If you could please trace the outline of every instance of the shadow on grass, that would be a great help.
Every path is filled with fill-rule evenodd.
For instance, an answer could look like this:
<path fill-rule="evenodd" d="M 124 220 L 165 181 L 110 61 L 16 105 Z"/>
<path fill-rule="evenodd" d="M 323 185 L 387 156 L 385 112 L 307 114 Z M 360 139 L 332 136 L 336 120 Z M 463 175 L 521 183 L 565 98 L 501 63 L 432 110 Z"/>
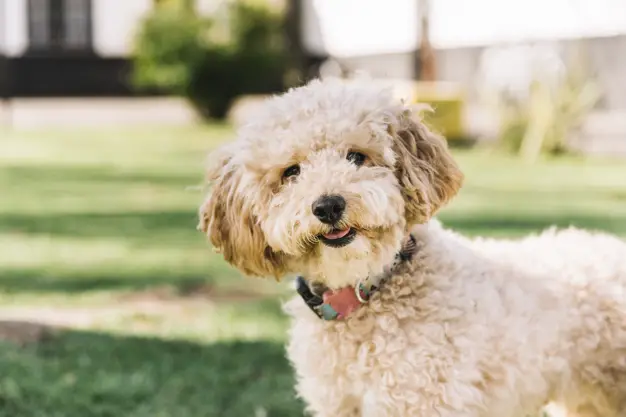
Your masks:
<path fill-rule="evenodd" d="M 195 173 L 195 175 L 180 173 L 139 172 L 126 170 L 110 165 L 83 165 L 73 166 L 41 165 L 36 166 L 8 165 L 2 166 L 2 176 L 11 179 L 22 181 L 35 181 L 40 183 L 44 178 L 47 184 L 70 182 L 80 182 L 113 185 L 122 185 L 126 187 L 134 183 L 142 183 L 181 188 L 197 185 L 201 182 L 202 178 L 201 174 Z"/>
<path fill-rule="evenodd" d="M 215 280 L 209 276 L 203 276 L 185 271 L 146 271 L 127 273 L 116 273 L 112 271 L 108 273 L 92 270 L 85 270 L 69 272 L 63 276 L 49 275 L 45 270 L 35 269 L 18 269 L 4 270 L 0 269 L 0 291 L 7 293 L 25 292 L 34 293 L 54 292 L 79 293 L 94 291 L 121 290 L 141 290 L 166 285 L 170 285 L 183 293 L 188 292 L 190 288 L 196 288 L 212 284 Z"/>
<path fill-rule="evenodd" d="M 88 238 L 114 237 L 119 238 L 136 238 L 150 240 L 155 240 L 155 233 L 162 237 L 169 236 L 173 238 L 180 236 L 192 237 L 199 234 L 196 230 L 198 219 L 196 211 L 188 210 L 149 212 L 151 211 L 135 211 L 111 213 L 79 213 L 57 214 L 44 214 L 38 215 L 13 213 L 0 215 L 0 232 L 32 234 L 37 234 L 57 237 Z M 174 240 L 165 243 L 175 244 Z"/>
<path fill-rule="evenodd" d="M 619 235 L 626 236 L 626 217 L 608 215 L 604 216 L 596 215 L 569 215 L 565 213 L 557 215 L 553 215 L 520 213 L 500 214 L 486 212 L 485 214 L 471 215 L 445 213 L 439 216 L 446 227 L 471 235 L 512 236 L 518 236 L 530 233 L 539 232 L 553 226 L 564 228 L 572 226 L 594 231 L 603 231 Z"/>
<path fill-rule="evenodd" d="M 609 187 L 605 188 L 593 188 L 583 185 L 577 185 L 568 184 L 568 188 L 558 188 L 558 186 L 553 186 L 543 189 L 537 187 L 532 184 L 526 184 L 526 188 L 522 188 L 512 189 L 504 187 L 484 186 L 473 184 L 463 185 L 463 187 L 459 193 L 471 195 L 475 198 L 482 198 L 485 202 L 495 198 L 499 200 L 512 201 L 535 202 L 540 201 L 549 202 L 560 201 L 564 199 L 580 202 L 583 195 L 587 199 L 605 199 L 618 201 L 626 199 L 626 191 L 622 188 Z"/>
<path fill-rule="evenodd" d="M 104 416 L 145 417 L 206 417 L 295 416 L 302 415 L 302 405 L 294 396 L 292 371 L 284 356 L 284 348 L 281 343 L 268 341 L 246 342 L 224 342 L 207 345 L 147 338 L 114 336 L 95 333 L 67 331 L 56 334 L 21 348 L 9 343 L 0 344 L 0 416 L 13 417 L 53 416 L 76 417 Z"/>

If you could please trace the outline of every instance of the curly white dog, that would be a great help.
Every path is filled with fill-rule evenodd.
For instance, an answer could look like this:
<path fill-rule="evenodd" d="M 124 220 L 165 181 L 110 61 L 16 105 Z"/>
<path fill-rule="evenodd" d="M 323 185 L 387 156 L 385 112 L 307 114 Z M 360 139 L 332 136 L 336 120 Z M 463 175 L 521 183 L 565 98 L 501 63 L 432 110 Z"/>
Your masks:
<path fill-rule="evenodd" d="M 536 414 L 549 401 L 561 403 L 572 416 L 626 416 L 626 244 L 612 236 L 573 229 L 547 232 L 518 241 L 470 240 L 442 228 L 433 216 L 461 187 L 463 176 L 441 139 L 429 131 L 412 108 L 395 99 L 391 92 L 363 81 L 317 80 L 269 100 L 257 118 L 239 131 L 237 140 L 216 151 L 208 178 L 213 186 L 200 211 L 200 227 L 227 261 L 248 275 L 281 277 L 298 273 L 299 295 L 285 305 L 293 318 L 287 353 L 297 372 L 297 390 L 314 416 L 523 417 Z"/>

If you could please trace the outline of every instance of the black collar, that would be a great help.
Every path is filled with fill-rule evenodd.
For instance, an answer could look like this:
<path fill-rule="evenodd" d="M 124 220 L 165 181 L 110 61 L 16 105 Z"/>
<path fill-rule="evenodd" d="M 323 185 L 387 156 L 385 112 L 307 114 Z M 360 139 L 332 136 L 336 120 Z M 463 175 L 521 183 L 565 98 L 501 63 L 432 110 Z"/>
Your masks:
<path fill-rule="evenodd" d="M 390 278 L 397 270 L 399 266 L 411 260 L 418 248 L 415 237 L 410 233 L 408 239 L 396 255 L 393 262 L 385 268 L 383 273 L 375 276 L 368 276 L 364 280 L 360 280 L 354 288 L 357 299 L 362 303 L 368 302 L 374 292 L 378 291 L 382 284 Z M 325 304 L 322 297 L 315 288 L 312 289 L 307 280 L 301 275 L 296 278 L 296 289 L 298 293 L 315 314 L 322 319 L 327 320 L 334 320 L 338 315 L 329 304 Z"/>

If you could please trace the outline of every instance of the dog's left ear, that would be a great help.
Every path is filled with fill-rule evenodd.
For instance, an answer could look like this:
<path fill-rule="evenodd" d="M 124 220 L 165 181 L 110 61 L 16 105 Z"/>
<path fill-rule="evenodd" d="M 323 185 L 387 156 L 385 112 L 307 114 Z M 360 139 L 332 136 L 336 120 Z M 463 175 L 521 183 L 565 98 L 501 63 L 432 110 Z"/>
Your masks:
<path fill-rule="evenodd" d="M 392 123 L 388 124 L 388 129 L 393 139 L 393 148 L 396 155 L 396 175 L 401 186 L 405 204 L 405 217 L 409 225 L 425 222 L 430 218 L 457 193 L 463 183 L 463 175 L 450 153 L 445 140 L 428 129 L 419 118 L 418 114 L 411 109 L 403 108 Z"/>
<path fill-rule="evenodd" d="M 221 253 L 226 261 L 247 275 L 264 277 L 271 276 L 279 279 L 283 272 L 281 257 L 270 249 L 266 242 L 265 236 L 253 213 L 252 198 L 246 194 L 243 178 L 243 167 L 238 167 L 232 161 L 233 155 L 227 147 L 212 154 L 213 162 L 207 173 L 207 179 L 211 186 L 209 193 L 199 211 L 200 220 L 197 228 L 205 233 L 214 247 Z"/>

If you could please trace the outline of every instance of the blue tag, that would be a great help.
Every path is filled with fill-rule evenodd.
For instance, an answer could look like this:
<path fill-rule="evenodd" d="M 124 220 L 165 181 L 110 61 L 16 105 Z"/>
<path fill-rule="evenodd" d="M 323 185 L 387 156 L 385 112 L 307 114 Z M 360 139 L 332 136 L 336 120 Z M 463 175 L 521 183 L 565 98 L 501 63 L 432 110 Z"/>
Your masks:
<path fill-rule="evenodd" d="M 331 305 L 327 304 L 322 304 L 320 307 L 321 314 L 323 319 L 328 320 L 333 320 L 337 318 L 338 314 L 333 308 Z"/>

